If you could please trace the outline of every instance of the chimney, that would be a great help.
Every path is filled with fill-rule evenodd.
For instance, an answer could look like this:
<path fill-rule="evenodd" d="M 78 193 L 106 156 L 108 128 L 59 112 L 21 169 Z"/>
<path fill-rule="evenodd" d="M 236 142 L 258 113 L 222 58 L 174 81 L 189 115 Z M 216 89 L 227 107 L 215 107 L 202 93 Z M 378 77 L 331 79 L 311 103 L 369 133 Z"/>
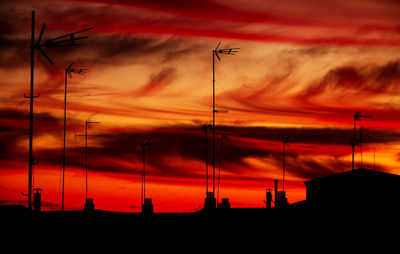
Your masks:
<path fill-rule="evenodd" d="M 266 199 L 265 204 L 266 202 L 266 208 L 271 208 L 272 206 L 271 207 L 272 201 L 272 196 L 271 189 L 266 189 Z"/>
<path fill-rule="evenodd" d="M 93 198 L 88 198 L 87 197 L 86 202 L 84 205 L 84 211 L 87 212 L 94 212 L 95 208 L 94 202 Z"/>
<path fill-rule="evenodd" d="M 154 207 L 152 203 L 152 199 L 150 198 L 145 198 L 144 200 L 144 204 L 142 204 L 142 214 L 146 215 L 150 215 L 153 214 Z"/>
<path fill-rule="evenodd" d="M 36 212 L 40 212 L 41 210 L 41 191 L 40 193 L 41 189 L 39 188 L 35 188 L 34 191 L 34 211 Z"/>

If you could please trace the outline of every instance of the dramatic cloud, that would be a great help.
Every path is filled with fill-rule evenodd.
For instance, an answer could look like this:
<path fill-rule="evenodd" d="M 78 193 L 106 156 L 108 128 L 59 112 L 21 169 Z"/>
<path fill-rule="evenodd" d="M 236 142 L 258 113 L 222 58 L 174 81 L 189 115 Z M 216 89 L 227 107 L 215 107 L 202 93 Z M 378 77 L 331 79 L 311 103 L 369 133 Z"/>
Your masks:
<path fill-rule="evenodd" d="M 309 1 L 301 1 L 302 8 L 294 8 L 294 5 L 299 5 L 298 1 L 288 0 L 290 1 L 282 1 L 273 5 L 262 1 L 253 1 L 250 3 L 242 1 L 216 1 L 204 0 L 187 2 L 183 0 L 175 0 L 166 2 L 158 0 L 146 1 L 139 0 L 129 1 L 118 1 L 94 0 L 91 2 L 107 3 L 146 9 L 152 11 L 164 12 L 170 14 L 213 21 L 218 20 L 253 23 L 268 23 L 295 26 L 321 26 L 336 27 L 340 21 L 339 17 L 335 20 L 323 19 L 324 16 L 332 16 L 332 9 L 340 9 L 342 13 L 340 17 L 347 18 L 356 15 L 361 18 L 370 18 L 371 14 L 368 9 L 368 4 L 363 8 L 358 7 L 356 12 L 351 4 L 347 5 L 337 1 L 333 1 L 323 8 Z M 395 19 L 395 12 L 389 14 L 386 12 L 386 20 Z M 383 11 L 378 9 L 374 16 L 381 17 Z M 237 7 L 245 4 L 249 7 L 241 9 Z M 314 15 L 305 16 L 312 12 Z M 374 28 L 370 24 L 367 28 Z M 394 4 L 397 9 L 400 7 L 396 4 Z M 314 22 L 318 19 L 321 22 Z M 377 6 L 384 7 L 383 5 Z"/>
<path fill-rule="evenodd" d="M 162 90 L 172 82 L 175 78 L 175 73 L 176 73 L 175 69 L 171 68 L 167 68 L 160 71 L 160 72 L 156 74 L 151 76 L 149 81 L 145 86 L 141 88 L 137 91 L 135 93 L 136 96 L 144 96 L 155 93 Z"/>
<path fill-rule="evenodd" d="M 199 172 L 190 172 L 182 165 L 168 165 L 169 158 L 180 158 L 184 161 L 196 161 L 202 165 L 204 160 L 204 134 L 200 128 L 179 126 L 152 130 L 146 133 L 136 132 L 104 133 L 97 137 L 91 137 L 91 161 L 90 170 L 105 172 L 137 173 L 136 169 L 141 167 L 142 153 L 140 145 L 151 136 L 151 144 L 148 155 L 148 161 L 152 173 L 164 177 L 180 178 L 203 177 Z M 252 170 L 250 165 L 244 162 L 246 158 L 271 158 L 277 166 L 281 164 L 282 143 L 285 138 L 289 137 L 291 141 L 287 156 L 302 160 L 299 155 L 317 156 L 322 155 L 334 157 L 342 157 L 350 154 L 349 142 L 352 138 L 353 133 L 352 129 L 316 128 L 277 128 L 255 127 L 239 127 L 219 126 L 217 134 L 217 161 L 220 157 L 220 136 L 222 132 L 229 137 L 224 144 L 223 160 L 226 170 L 231 170 L 237 174 L 245 173 L 249 174 Z M 9 135 L 16 130 L 6 126 L 1 130 L 1 149 L 3 155 L 11 155 L 24 154 L 24 151 L 18 151 L 18 143 L 27 138 L 23 135 Z M 399 132 L 371 130 L 365 134 L 365 139 L 375 143 L 389 144 L 398 142 L 400 138 Z M 45 163 L 55 166 L 60 164 L 60 149 L 46 148 L 39 145 L 37 155 Z M 72 167 L 81 167 L 83 148 L 76 145 L 77 140 L 71 143 L 75 146 L 68 148 L 68 165 Z M 54 125 L 61 129 L 61 125 L 52 117 L 46 114 L 42 114 L 35 117 L 38 123 L 44 126 Z M 19 121 L 26 117 L 22 112 L 8 111 L 1 114 L 3 124 L 10 120 Z M 310 159 L 304 158 L 306 160 L 298 169 L 293 161 L 293 172 L 297 172 L 304 177 L 304 168 L 311 163 Z M 316 170 L 322 174 L 325 173 L 324 169 L 333 170 L 331 164 L 321 165 L 315 168 L 310 167 L 306 170 Z M 61 134 L 52 127 L 46 133 L 54 136 L 59 139 Z M 208 151 L 211 151 L 211 138 L 209 134 Z M 43 135 L 43 130 L 38 130 L 38 134 Z M 208 160 L 211 167 L 211 155 Z M 320 163 L 314 160 L 314 166 Z M 113 165 L 113 161 L 121 163 Z M 127 164 L 121 162 L 132 162 Z"/>
<path fill-rule="evenodd" d="M 371 96 L 386 93 L 392 94 L 396 92 L 396 88 L 400 82 L 400 74 L 399 61 L 393 61 L 381 66 L 368 66 L 364 67 L 350 66 L 344 66 L 331 70 L 322 78 L 321 82 L 310 87 L 305 90 L 304 93 L 300 94 L 301 97 L 308 97 L 317 96 L 326 93 L 356 93 L 360 96 L 371 95 Z"/>

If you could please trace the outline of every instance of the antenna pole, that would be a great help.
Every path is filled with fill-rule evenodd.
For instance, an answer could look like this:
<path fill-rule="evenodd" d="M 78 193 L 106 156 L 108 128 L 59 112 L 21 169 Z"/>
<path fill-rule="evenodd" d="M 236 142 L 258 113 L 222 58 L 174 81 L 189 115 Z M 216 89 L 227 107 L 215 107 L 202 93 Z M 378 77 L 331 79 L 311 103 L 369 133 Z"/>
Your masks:
<path fill-rule="evenodd" d="M 213 107 L 212 111 L 213 115 L 213 126 L 212 133 L 213 139 L 212 144 L 213 142 L 212 150 L 212 154 L 213 174 L 213 180 L 212 178 L 213 186 L 212 197 L 215 201 L 214 197 L 215 193 L 215 161 L 216 157 L 215 154 L 216 150 L 215 133 L 215 113 L 218 112 L 215 108 L 215 56 L 220 60 L 221 60 L 218 54 L 218 53 L 223 54 L 234 55 L 234 53 L 236 53 L 239 48 L 219 49 L 218 49 L 220 44 L 220 42 L 212 52 L 212 58 L 213 64 L 212 62 L 213 80 L 213 102 L 212 100 Z M 207 192 L 207 199 L 211 198 Z"/>
<path fill-rule="evenodd" d="M 224 133 L 221 137 L 221 142 L 219 162 L 218 176 L 217 191 L 217 198 L 216 200 L 218 205 L 219 195 L 220 179 L 220 175 L 222 159 L 223 149 L 223 141 L 226 136 L 225 135 Z"/>
<path fill-rule="evenodd" d="M 364 128 L 360 127 L 360 136 L 359 140 L 360 152 L 360 166 L 362 169 L 363 165 L 362 150 L 362 133 L 363 129 Z"/>
<path fill-rule="evenodd" d="M 213 154 L 212 158 L 213 170 L 213 195 L 215 192 L 215 49 L 213 52 Z"/>
<path fill-rule="evenodd" d="M 64 105 L 64 123 L 63 142 L 63 157 L 62 164 L 63 168 L 62 173 L 62 211 L 64 211 L 64 192 L 65 180 L 64 182 L 65 174 L 66 156 L 66 119 L 67 101 L 67 89 L 68 69 L 65 69 L 65 86 Z"/>
<path fill-rule="evenodd" d="M 88 126 L 88 122 L 86 119 L 85 124 L 85 175 L 86 175 L 85 179 L 86 187 L 85 189 L 86 193 L 86 201 L 88 198 L 88 153 L 87 138 L 88 136 L 87 132 Z"/>
<path fill-rule="evenodd" d="M 209 187 L 208 180 L 208 140 L 207 131 L 208 125 L 204 125 L 206 126 L 203 126 L 203 128 L 205 136 L 205 155 L 206 177 L 206 196 L 208 192 L 208 185 Z"/>
<path fill-rule="evenodd" d="M 146 146 L 149 146 L 150 144 L 150 138 L 144 143 L 142 143 L 140 144 L 142 148 L 142 161 L 143 165 L 142 182 L 141 195 L 141 199 L 142 207 L 145 203 L 146 201 L 145 185 L 146 177 L 145 160 L 145 152 Z"/>
<path fill-rule="evenodd" d="M 146 175 L 145 164 L 145 147 L 143 144 L 142 148 L 143 152 L 143 188 L 142 186 L 143 190 L 143 197 L 142 204 L 144 204 L 144 200 L 146 196 L 144 195 L 146 194 L 145 191 L 145 184 L 146 178 L 145 180 Z"/>
<path fill-rule="evenodd" d="M 144 175 L 142 171 L 141 178 L 141 204 L 142 206 L 144 202 L 143 193 L 143 183 Z M 142 151 L 144 149 L 142 145 Z"/>
<path fill-rule="evenodd" d="M 282 186 L 284 192 L 284 187 L 285 171 L 285 149 L 286 143 L 284 140 L 283 145 L 283 173 Z"/>
<path fill-rule="evenodd" d="M 74 40 L 87 38 L 88 37 L 80 37 L 74 39 L 72 35 L 78 33 L 92 29 L 92 28 L 87 29 L 71 34 L 71 45 L 58 45 L 59 42 L 53 40 L 49 40 L 42 44 L 41 43 L 42 36 L 45 28 L 45 22 L 43 25 L 37 42 L 35 42 L 35 12 L 36 11 L 32 10 L 31 31 L 31 60 L 30 91 L 30 95 L 26 96 L 24 93 L 24 97 L 30 99 L 29 141 L 29 166 L 28 189 L 28 206 L 29 210 L 32 210 L 32 198 L 33 166 L 37 164 L 37 160 L 33 158 L 33 106 L 33 100 L 41 95 L 34 95 L 34 59 L 35 55 L 34 53 L 35 49 L 39 50 L 42 54 L 51 64 L 55 64 L 53 62 L 47 55 L 43 50 L 42 47 L 50 48 L 56 46 L 76 46 L 73 44 Z M 65 119 L 64 120 L 64 138 L 63 161 L 63 174 L 62 207 L 62 211 L 64 204 L 64 181 L 65 159 Z M 65 100 L 65 110 L 66 108 L 66 98 Z M 65 84 L 65 90 L 66 88 L 66 82 Z M 65 111 L 63 116 L 65 117 Z"/>
<path fill-rule="evenodd" d="M 28 191 L 28 206 L 29 210 L 32 210 L 32 181 L 33 153 L 33 104 L 34 94 L 33 96 L 34 88 L 34 61 L 35 39 L 35 12 L 36 11 L 32 10 L 32 17 L 31 38 L 31 71 L 30 92 L 30 116 L 29 143 L 29 170 Z"/>
<path fill-rule="evenodd" d="M 353 135 L 353 139 L 351 143 L 352 149 L 352 170 L 354 170 L 354 160 L 355 146 L 357 143 L 360 147 L 361 159 L 361 168 L 362 166 L 362 148 L 361 141 L 362 143 L 361 137 L 361 133 L 362 131 L 360 127 L 360 136 L 359 140 L 356 140 L 356 120 L 361 121 L 361 118 L 372 118 L 372 114 L 361 114 L 361 112 L 356 112 L 354 115 L 354 126 Z"/>
<path fill-rule="evenodd" d="M 354 170 L 354 157 L 355 151 L 356 135 L 356 116 L 354 116 L 354 129 L 353 134 L 352 149 L 352 170 Z"/>
<path fill-rule="evenodd" d="M 85 189 L 86 195 L 85 193 L 86 202 L 87 204 L 88 198 L 88 135 L 88 124 L 99 123 L 101 122 L 94 122 L 86 120 L 85 123 L 85 134 L 83 135 L 75 135 L 78 136 L 84 136 L 85 138 L 85 185 L 86 185 Z M 93 135 L 91 136 L 95 136 L 97 135 Z"/>

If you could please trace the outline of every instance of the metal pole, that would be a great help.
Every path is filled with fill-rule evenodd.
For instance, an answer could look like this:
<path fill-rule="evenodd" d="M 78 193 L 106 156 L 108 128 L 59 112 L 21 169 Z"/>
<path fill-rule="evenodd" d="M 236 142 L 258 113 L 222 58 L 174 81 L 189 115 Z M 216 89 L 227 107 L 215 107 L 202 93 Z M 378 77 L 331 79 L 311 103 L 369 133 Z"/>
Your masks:
<path fill-rule="evenodd" d="M 78 136 L 84 136 L 85 138 L 85 176 L 86 174 L 85 181 L 86 187 L 85 192 L 86 192 L 85 196 L 86 200 L 84 201 L 87 201 L 88 197 L 88 124 L 93 123 L 100 123 L 98 122 L 89 122 L 87 119 L 85 122 L 85 134 L 83 135 L 75 135 Z"/>
<path fill-rule="evenodd" d="M 352 149 L 352 170 L 354 170 L 354 155 L 355 151 L 356 135 L 356 117 L 354 117 L 354 129 L 353 134 Z"/>
<path fill-rule="evenodd" d="M 360 136 L 359 140 L 360 154 L 360 166 L 362 169 L 363 165 L 362 150 L 362 132 L 363 130 L 361 126 L 360 129 Z"/>
<path fill-rule="evenodd" d="M 222 160 L 223 148 L 223 140 L 225 136 L 223 134 L 221 137 L 221 144 L 220 151 L 219 164 L 218 175 L 217 192 L 217 205 L 218 203 L 219 195 L 220 179 L 221 164 Z"/>
<path fill-rule="evenodd" d="M 213 154 L 212 158 L 213 168 L 213 196 L 215 192 L 215 49 L 213 52 Z"/>
<path fill-rule="evenodd" d="M 145 166 L 145 146 L 143 146 L 143 198 L 142 205 L 146 196 L 144 195 L 146 194 L 145 191 L 145 184 L 146 178 L 145 180 L 146 175 Z"/>
<path fill-rule="evenodd" d="M 354 154 L 355 146 L 354 148 L 355 144 L 354 145 L 355 141 L 353 139 L 352 146 L 352 170 L 354 170 Z"/>
<path fill-rule="evenodd" d="M 65 173 L 66 155 L 66 118 L 67 92 L 67 82 L 68 76 L 67 78 L 68 72 L 67 68 L 66 70 L 65 68 L 65 87 L 64 106 L 64 124 L 63 143 L 63 158 L 62 163 L 63 161 L 62 182 L 62 211 L 64 211 L 64 186 L 65 180 L 64 182 Z"/>
<path fill-rule="evenodd" d="M 35 29 L 35 11 L 32 10 L 32 17 L 31 38 L 31 72 L 30 93 L 30 119 L 29 140 L 29 170 L 28 191 L 28 206 L 29 210 L 32 210 L 32 180 L 33 154 L 33 103 L 34 95 L 33 97 L 34 87 L 34 53 L 35 47 L 34 43 L 35 37 L 34 39 Z"/>
<path fill-rule="evenodd" d="M 283 174 L 282 187 L 283 192 L 284 190 L 284 186 L 285 170 L 285 148 L 286 142 L 283 142 Z"/>
<path fill-rule="evenodd" d="M 141 178 L 141 205 L 143 205 L 143 178 L 144 176 L 142 171 Z M 144 148 L 142 145 L 142 150 L 145 149 Z M 143 151 L 142 152 L 142 156 L 143 155 Z"/>
<path fill-rule="evenodd" d="M 88 197 L 88 154 L 87 137 L 88 137 L 87 132 L 88 122 L 86 119 L 85 126 L 85 161 L 86 177 L 86 201 Z"/>
<path fill-rule="evenodd" d="M 206 196 L 208 192 L 208 185 L 209 187 L 208 180 L 208 143 L 207 130 L 208 126 L 206 125 L 204 129 L 205 135 L 205 156 L 206 172 Z"/>

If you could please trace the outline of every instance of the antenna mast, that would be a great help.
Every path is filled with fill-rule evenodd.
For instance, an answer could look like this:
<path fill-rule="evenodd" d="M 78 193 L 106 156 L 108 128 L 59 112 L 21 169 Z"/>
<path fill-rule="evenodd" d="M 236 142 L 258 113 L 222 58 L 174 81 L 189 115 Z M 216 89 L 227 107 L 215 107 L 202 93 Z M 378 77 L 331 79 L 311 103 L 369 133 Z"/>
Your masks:
<path fill-rule="evenodd" d="M 372 118 L 372 114 L 362 114 L 359 111 L 355 113 L 353 117 L 354 119 L 354 124 L 353 137 L 350 143 L 352 147 L 352 170 L 354 170 L 354 159 L 355 149 L 355 145 L 357 145 L 358 141 L 356 135 L 356 121 L 361 121 L 361 118 Z"/>
<path fill-rule="evenodd" d="M 66 122 L 67 102 L 67 85 L 68 77 L 72 79 L 72 73 L 82 74 L 81 75 L 85 74 L 87 69 L 73 69 L 71 68 L 73 64 L 72 62 L 65 70 L 65 84 L 64 105 L 64 121 L 63 142 L 63 157 L 62 164 L 63 168 L 62 173 L 62 206 L 61 210 L 64 211 L 64 192 L 65 180 L 64 182 L 65 176 L 66 156 Z"/>
<path fill-rule="evenodd" d="M 145 186 L 146 178 L 145 161 L 145 153 L 146 147 L 147 147 L 151 144 L 150 142 L 151 138 L 148 138 L 146 142 L 140 144 L 140 145 L 142 148 L 142 159 L 143 165 L 142 182 L 142 188 L 141 201 L 143 207 L 144 203 L 144 202 L 146 198 Z"/>
<path fill-rule="evenodd" d="M 29 210 L 32 210 L 32 176 L 33 160 L 34 162 L 33 155 L 33 104 L 34 104 L 32 99 L 37 98 L 41 95 L 34 96 L 33 94 L 34 88 L 34 62 L 35 40 L 35 11 L 32 11 L 32 16 L 31 39 L 31 70 L 30 91 L 30 95 L 28 98 L 25 94 L 25 97 L 30 99 L 30 116 L 29 143 L 29 168 L 28 191 L 28 206 Z"/>
<path fill-rule="evenodd" d="M 207 130 L 209 126 L 207 122 L 206 124 L 202 126 L 202 128 L 204 132 L 205 138 L 204 142 L 205 144 L 205 159 L 206 175 L 206 196 L 208 192 L 208 185 L 209 187 L 208 180 L 208 139 Z"/>
<path fill-rule="evenodd" d="M 85 123 L 85 134 L 83 135 L 75 135 L 78 136 L 84 136 L 85 138 L 85 202 L 86 200 L 85 204 L 88 204 L 93 202 L 93 200 L 89 200 L 88 197 L 88 136 L 97 136 L 95 135 L 88 135 L 88 125 L 91 124 L 97 124 L 101 122 L 95 122 L 86 120 Z"/>
<path fill-rule="evenodd" d="M 215 109 L 215 55 L 220 62 L 221 59 L 219 55 L 219 54 L 236 55 L 234 54 L 238 52 L 239 48 L 218 49 L 221 43 L 219 43 L 216 48 L 212 51 L 213 59 L 213 66 L 212 64 L 213 72 L 213 111 L 212 109 L 213 117 L 213 130 L 212 128 L 213 134 L 212 133 L 213 139 L 213 151 L 212 155 L 213 173 L 213 190 L 212 194 L 214 198 L 215 188 L 215 152 L 216 148 L 215 135 L 215 113 L 220 112 L 228 112 L 226 111 L 219 111 Z"/>
<path fill-rule="evenodd" d="M 218 176 L 217 193 L 217 203 L 218 205 L 219 195 L 220 179 L 220 175 L 222 159 L 223 151 L 223 143 L 224 139 L 229 139 L 229 138 L 226 134 L 222 134 L 221 137 L 220 152 L 219 163 Z"/>
<path fill-rule="evenodd" d="M 37 160 L 33 156 L 33 120 L 34 100 L 32 99 L 38 98 L 40 94 L 34 96 L 34 67 L 35 49 L 39 51 L 49 62 L 50 64 L 54 64 L 44 51 L 43 48 L 47 48 L 68 46 L 72 46 L 81 45 L 74 42 L 77 40 L 81 40 L 87 38 L 87 36 L 79 37 L 74 37 L 74 35 L 89 30 L 93 28 L 88 28 L 77 32 L 68 34 L 57 38 L 48 40 L 43 44 L 41 44 L 42 37 L 46 26 L 44 22 L 43 24 L 37 41 L 35 41 L 35 12 L 36 11 L 32 10 L 31 25 L 31 54 L 30 58 L 31 62 L 30 85 L 30 95 L 28 96 L 24 93 L 24 97 L 30 99 L 30 106 L 29 129 L 29 157 L 28 164 L 29 162 L 28 191 L 28 206 L 29 210 L 32 210 L 32 191 L 33 165 L 37 164 Z M 59 38 L 69 38 L 61 40 L 60 42 Z"/>

